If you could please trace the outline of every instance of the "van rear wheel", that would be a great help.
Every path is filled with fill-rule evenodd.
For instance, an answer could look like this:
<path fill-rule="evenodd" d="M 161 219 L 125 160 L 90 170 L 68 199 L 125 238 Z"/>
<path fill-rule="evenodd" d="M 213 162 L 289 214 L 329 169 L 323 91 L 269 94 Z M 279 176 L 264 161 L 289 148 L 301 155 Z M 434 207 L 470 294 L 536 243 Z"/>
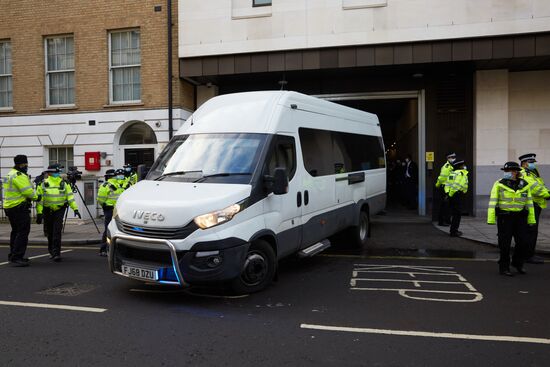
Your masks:
<path fill-rule="evenodd" d="M 357 226 L 353 226 L 347 229 L 347 238 L 349 242 L 353 245 L 353 247 L 361 248 L 367 245 L 370 226 L 369 216 L 367 211 L 361 211 L 359 215 L 359 222 Z"/>
<path fill-rule="evenodd" d="M 230 285 L 232 290 L 236 293 L 241 294 L 254 293 L 262 290 L 270 284 L 273 279 L 276 272 L 277 262 L 275 253 L 271 246 L 265 241 L 260 239 L 253 242 L 249 248 L 246 254 L 242 272 L 239 277 L 233 280 Z"/>

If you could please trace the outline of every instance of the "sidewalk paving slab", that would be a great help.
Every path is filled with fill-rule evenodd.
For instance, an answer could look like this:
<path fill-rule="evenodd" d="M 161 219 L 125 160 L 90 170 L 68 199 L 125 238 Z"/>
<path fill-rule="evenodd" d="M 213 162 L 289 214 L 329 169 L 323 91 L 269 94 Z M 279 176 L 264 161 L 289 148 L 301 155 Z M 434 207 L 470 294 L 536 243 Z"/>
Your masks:
<path fill-rule="evenodd" d="M 103 220 L 96 220 L 96 223 L 100 232 L 99 234 L 93 222 L 76 221 L 78 222 L 67 221 L 64 232 L 62 235 L 62 246 L 76 246 L 100 244 L 104 227 Z M 29 236 L 29 245 L 47 245 L 47 239 L 44 235 L 43 230 L 43 225 L 38 225 L 33 222 L 31 225 L 31 230 Z M 9 244 L 10 238 L 11 226 L 7 223 L 0 223 L 0 243 Z"/>
<path fill-rule="evenodd" d="M 498 245 L 497 232 L 497 225 L 487 225 L 485 217 L 462 217 L 459 230 L 463 233 L 461 237 L 467 239 L 496 246 Z M 536 252 L 540 254 L 550 254 L 550 221 L 546 218 L 541 218 L 539 225 L 539 234 L 536 248 Z M 433 222 L 434 227 L 444 232 L 449 232 L 449 227 L 439 226 L 438 227 L 437 222 Z"/>

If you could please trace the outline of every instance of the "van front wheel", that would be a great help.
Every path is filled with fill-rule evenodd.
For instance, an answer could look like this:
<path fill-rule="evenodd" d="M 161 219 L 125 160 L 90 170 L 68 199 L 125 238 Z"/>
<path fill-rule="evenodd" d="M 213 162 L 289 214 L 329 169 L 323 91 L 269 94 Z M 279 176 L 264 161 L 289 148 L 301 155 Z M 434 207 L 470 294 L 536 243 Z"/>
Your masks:
<path fill-rule="evenodd" d="M 276 270 L 277 262 L 275 254 L 271 246 L 265 240 L 257 240 L 252 243 L 247 252 L 243 266 L 243 269 L 240 276 L 232 281 L 231 286 L 232 290 L 239 294 L 254 293 L 262 290 L 270 284 L 274 277 Z"/>
<path fill-rule="evenodd" d="M 369 216 L 367 211 L 361 211 L 359 215 L 359 222 L 357 226 L 353 226 L 348 229 L 348 239 L 354 247 L 360 248 L 366 246 L 368 241 L 368 237 L 370 224 Z"/>

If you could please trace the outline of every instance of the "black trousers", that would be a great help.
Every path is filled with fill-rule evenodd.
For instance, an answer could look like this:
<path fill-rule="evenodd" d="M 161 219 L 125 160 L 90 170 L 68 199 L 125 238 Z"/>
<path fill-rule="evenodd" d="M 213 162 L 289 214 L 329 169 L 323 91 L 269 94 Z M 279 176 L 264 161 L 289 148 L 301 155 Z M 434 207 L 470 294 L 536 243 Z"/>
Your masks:
<path fill-rule="evenodd" d="M 497 215 L 498 239 L 498 243 L 500 251 L 499 268 L 501 270 L 508 270 L 510 265 L 511 242 L 513 237 L 515 244 L 515 249 L 513 255 L 511 264 L 516 267 L 522 267 L 525 260 L 528 240 L 527 211 L 518 212 L 506 212 L 500 211 Z"/>
<path fill-rule="evenodd" d="M 416 209 L 417 207 L 417 189 L 415 180 L 411 178 L 405 178 L 404 182 L 405 204 L 409 209 Z"/>
<path fill-rule="evenodd" d="M 438 218 L 438 224 L 440 225 L 448 223 L 450 223 L 451 219 L 450 212 L 450 206 L 449 201 L 443 187 L 439 187 L 440 197 L 439 209 Z"/>
<path fill-rule="evenodd" d="M 48 208 L 44 208 L 43 216 L 44 224 L 44 232 L 46 233 L 48 241 L 48 248 L 49 254 L 53 256 L 60 255 L 61 247 L 61 243 L 63 223 L 64 216 L 66 211 L 66 207 L 64 207 L 54 211 Z"/>
<path fill-rule="evenodd" d="M 24 257 L 28 243 L 28 237 L 30 232 L 31 224 L 30 211 L 28 203 L 24 203 L 14 208 L 5 209 L 6 216 L 8 217 L 11 226 L 10 241 L 10 252 L 8 255 L 8 260 L 19 260 Z"/>
<path fill-rule="evenodd" d="M 533 257 L 535 253 L 538 236 L 539 220 L 542 209 L 541 207 L 535 204 L 534 207 L 536 222 L 536 224 L 532 226 L 529 226 L 527 230 L 528 234 L 528 240 L 526 252 L 526 259 Z"/>
<path fill-rule="evenodd" d="M 452 234 L 457 232 L 460 225 L 461 219 L 462 207 L 461 202 L 462 204 L 462 196 L 463 196 L 462 192 L 456 192 L 449 200 L 451 219 L 450 233 Z"/>
<path fill-rule="evenodd" d="M 113 212 L 114 207 L 107 207 L 107 206 L 103 208 L 104 212 L 104 232 L 102 238 L 102 242 L 101 251 L 106 250 L 107 245 L 106 241 L 107 235 L 108 226 L 111 220 L 112 220 Z"/>

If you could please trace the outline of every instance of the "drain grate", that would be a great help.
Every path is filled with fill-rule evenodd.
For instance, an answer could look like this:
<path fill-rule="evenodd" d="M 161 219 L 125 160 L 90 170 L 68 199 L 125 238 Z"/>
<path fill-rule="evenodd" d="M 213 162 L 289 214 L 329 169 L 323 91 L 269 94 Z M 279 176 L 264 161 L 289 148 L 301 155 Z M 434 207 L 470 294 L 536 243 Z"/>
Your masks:
<path fill-rule="evenodd" d="M 98 286 L 87 284 L 67 283 L 63 283 L 56 286 L 37 292 L 38 294 L 47 295 L 70 296 L 77 296 L 94 290 Z"/>

